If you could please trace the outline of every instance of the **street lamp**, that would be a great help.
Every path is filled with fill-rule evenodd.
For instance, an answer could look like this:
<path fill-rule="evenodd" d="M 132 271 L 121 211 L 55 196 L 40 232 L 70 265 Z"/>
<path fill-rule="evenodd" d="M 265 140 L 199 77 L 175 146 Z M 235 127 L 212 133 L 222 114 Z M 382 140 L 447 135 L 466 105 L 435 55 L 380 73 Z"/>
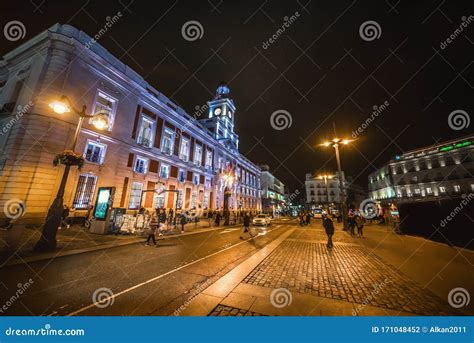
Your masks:
<path fill-rule="evenodd" d="M 56 196 L 48 211 L 45 223 L 43 226 L 41 237 L 33 249 L 37 252 L 54 250 L 57 244 L 56 237 L 58 227 L 60 226 L 63 213 L 63 198 L 66 184 L 70 169 L 70 167 L 75 165 L 80 168 L 85 160 L 81 155 L 74 152 L 82 125 L 84 118 L 92 118 L 92 123 L 96 128 L 101 129 L 109 128 L 109 119 L 107 114 L 103 113 L 99 113 L 92 115 L 86 115 L 86 108 L 85 104 L 80 111 L 75 108 L 67 96 L 63 95 L 58 99 L 53 101 L 48 105 L 55 113 L 62 114 L 72 112 L 79 116 L 79 121 L 76 128 L 71 150 L 66 150 L 62 153 L 57 155 L 54 160 L 54 164 L 64 164 L 65 167 L 61 182 Z"/>
<path fill-rule="evenodd" d="M 347 228 L 347 215 L 346 196 L 344 186 L 344 182 L 343 178 L 340 158 L 339 147 L 340 144 L 346 145 L 355 140 L 347 139 L 334 138 L 330 141 L 327 141 L 321 144 L 323 146 L 328 147 L 332 145 L 334 147 L 335 151 L 338 170 L 339 178 L 340 189 L 341 199 L 341 203 L 340 205 L 342 213 L 343 221 L 343 229 L 346 230 Z"/>

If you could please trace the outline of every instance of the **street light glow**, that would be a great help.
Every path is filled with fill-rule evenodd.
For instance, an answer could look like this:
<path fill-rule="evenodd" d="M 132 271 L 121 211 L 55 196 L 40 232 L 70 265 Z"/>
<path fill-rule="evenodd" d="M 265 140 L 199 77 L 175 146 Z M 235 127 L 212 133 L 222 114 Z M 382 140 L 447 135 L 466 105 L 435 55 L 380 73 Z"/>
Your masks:
<path fill-rule="evenodd" d="M 52 108 L 55 113 L 59 114 L 63 114 L 67 112 L 70 112 L 70 109 L 68 105 L 64 102 L 60 100 L 55 100 L 49 104 L 49 107 Z"/>
<path fill-rule="evenodd" d="M 102 130 L 108 128 L 109 124 L 108 116 L 107 115 L 102 113 L 95 114 L 92 120 L 92 123 L 97 129 Z"/>

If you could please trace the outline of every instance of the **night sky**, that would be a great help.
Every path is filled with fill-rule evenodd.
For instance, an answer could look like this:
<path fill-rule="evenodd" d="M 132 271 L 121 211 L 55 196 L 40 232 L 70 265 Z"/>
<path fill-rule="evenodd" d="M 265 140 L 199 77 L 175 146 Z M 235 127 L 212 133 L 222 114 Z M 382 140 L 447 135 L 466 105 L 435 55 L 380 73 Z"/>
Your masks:
<path fill-rule="evenodd" d="M 371 114 L 374 107 L 388 102 L 388 106 L 363 132 L 353 144 L 342 149 L 342 168 L 362 186 L 367 188 L 367 175 L 401 152 L 473 133 L 474 124 L 456 131 L 448 125 L 448 115 L 455 110 L 463 110 L 474 121 L 474 65 L 474 17 L 453 40 L 442 49 L 440 45 L 473 13 L 473 0 L 439 1 L 317 1 L 313 0 L 285 1 L 234 1 L 226 0 L 192 1 L 134 1 L 4 1 L 0 4 L 2 29 L 8 21 L 19 20 L 26 26 L 26 37 L 12 42 L 1 36 L 0 54 L 4 54 L 57 22 L 70 24 L 92 36 L 106 24 L 106 17 L 121 12 L 122 16 L 98 42 L 191 114 L 213 96 L 219 81 L 228 81 L 236 107 L 236 130 L 240 136 L 240 151 L 255 163 L 269 165 L 273 173 L 293 190 L 304 186 L 305 172 L 335 172 L 336 166 L 333 149 L 316 146 L 334 135 L 333 122 L 339 136 L 349 137 Z M 202 37 L 193 41 L 184 40 L 182 33 L 183 24 L 193 20 L 203 25 Z M 274 129 L 270 122 L 271 114 L 278 110 L 287 111 L 291 116 L 291 127 L 281 130 Z M 381 29 L 379 37 L 360 38 L 359 28 L 365 21 L 375 21 Z M 295 19 L 273 43 L 265 44 L 292 14 Z"/>

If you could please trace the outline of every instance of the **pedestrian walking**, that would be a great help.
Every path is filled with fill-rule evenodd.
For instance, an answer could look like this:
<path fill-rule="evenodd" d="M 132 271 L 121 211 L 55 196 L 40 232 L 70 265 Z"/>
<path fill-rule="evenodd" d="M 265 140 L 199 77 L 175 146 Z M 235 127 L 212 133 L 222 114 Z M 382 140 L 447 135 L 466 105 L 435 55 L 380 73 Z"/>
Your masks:
<path fill-rule="evenodd" d="M 151 220 L 146 224 L 148 236 L 146 241 L 145 246 L 149 246 L 151 241 L 156 248 L 157 245 L 155 235 L 156 230 L 158 225 L 159 225 L 157 216 L 152 216 Z"/>
<path fill-rule="evenodd" d="M 217 212 L 216 215 L 215 222 L 216 226 L 219 226 L 220 224 L 221 216 L 219 212 Z"/>
<path fill-rule="evenodd" d="M 311 218 L 311 214 L 308 212 L 306 215 L 306 225 L 310 225 Z"/>
<path fill-rule="evenodd" d="M 212 211 L 209 210 L 208 213 L 208 219 L 209 227 L 213 226 L 212 225 L 212 220 L 213 216 Z"/>
<path fill-rule="evenodd" d="M 348 214 L 348 218 L 347 220 L 348 224 L 351 234 L 352 237 L 356 236 L 355 235 L 355 228 L 356 224 L 355 219 L 355 215 L 353 211 L 351 209 Z"/>
<path fill-rule="evenodd" d="M 253 236 L 251 232 L 250 231 L 250 226 L 251 220 L 250 216 L 246 213 L 243 218 L 243 228 L 240 235 L 240 239 L 244 239 L 243 235 L 246 233 L 248 233 L 253 239 Z"/>
<path fill-rule="evenodd" d="M 187 219 L 185 214 L 182 214 L 180 219 L 181 229 L 181 233 L 184 233 L 185 225 L 187 223 Z"/>
<path fill-rule="evenodd" d="M 362 238 L 363 236 L 364 219 L 363 219 L 361 215 L 358 215 L 355 219 L 355 223 L 357 227 L 358 237 Z"/>
<path fill-rule="evenodd" d="M 323 217 L 322 215 L 323 221 L 323 226 L 328 237 L 327 247 L 329 248 L 333 248 L 332 236 L 334 235 L 334 228 L 333 221 L 328 217 L 326 213 L 323 213 Z"/>

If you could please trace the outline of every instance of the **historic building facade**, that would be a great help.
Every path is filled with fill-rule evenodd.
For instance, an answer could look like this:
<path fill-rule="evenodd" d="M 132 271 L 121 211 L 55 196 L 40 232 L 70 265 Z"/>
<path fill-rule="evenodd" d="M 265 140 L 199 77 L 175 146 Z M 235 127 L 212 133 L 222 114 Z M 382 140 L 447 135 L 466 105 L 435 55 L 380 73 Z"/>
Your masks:
<path fill-rule="evenodd" d="M 306 203 L 318 206 L 334 204 L 340 204 L 341 200 L 340 182 L 338 172 L 333 175 L 322 176 L 310 174 L 311 173 L 306 174 L 305 186 L 306 188 Z M 344 189 L 346 193 L 348 205 L 349 204 L 353 203 L 358 206 L 366 197 L 366 191 L 360 186 L 352 182 L 352 177 L 344 177 L 344 173 L 343 171 Z"/>
<path fill-rule="evenodd" d="M 108 118 L 108 127 L 103 130 L 95 129 L 90 120 L 85 119 L 77 141 L 75 152 L 84 155 L 85 163 L 81 170 L 71 169 L 64 196 L 64 203 L 79 210 L 85 210 L 94 202 L 98 187 L 115 187 L 113 206 L 135 211 L 141 207 L 152 208 L 159 207 L 201 211 L 223 208 L 224 190 L 230 192 L 229 209 L 261 211 L 260 168 L 240 154 L 238 148 L 238 137 L 234 130 L 235 105 L 229 96 L 229 88 L 224 84 L 219 86 L 215 98 L 208 102 L 207 118 L 196 120 L 97 43 L 90 45 L 91 37 L 73 27 L 57 24 L 5 55 L 0 63 L 0 118 L 1 136 L 0 179 L 1 207 L 13 200 L 25 202 L 26 207 L 25 218 L 38 222 L 43 220 L 59 186 L 64 167 L 53 167 L 52 161 L 58 153 L 71 148 L 74 133 L 79 117 L 70 111 L 58 116 L 48 105 L 62 95 L 67 95 L 78 109 L 86 105 L 86 113 L 90 115 L 100 113 Z"/>
<path fill-rule="evenodd" d="M 369 191 L 371 199 L 384 202 L 396 200 L 397 203 L 440 200 L 459 197 L 474 192 L 474 136 L 465 137 L 410 151 L 396 156 L 380 169 L 369 175 Z"/>
<path fill-rule="evenodd" d="M 277 178 L 270 172 L 268 165 L 261 165 L 261 171 L 262 203 L 262 208 L 263 212 L 271 214 L 279 214 L 286 210 L 288 199 L 285 189 L 285 185 Z"/>

